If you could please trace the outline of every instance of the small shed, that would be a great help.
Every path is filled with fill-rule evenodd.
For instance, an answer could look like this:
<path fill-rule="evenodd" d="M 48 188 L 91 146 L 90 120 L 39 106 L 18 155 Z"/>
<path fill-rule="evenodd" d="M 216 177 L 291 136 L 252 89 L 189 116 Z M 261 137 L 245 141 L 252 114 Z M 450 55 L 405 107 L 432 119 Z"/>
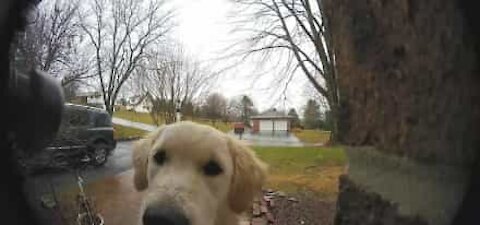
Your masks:
<path fill-rule="evenodd" d="M 276 109 L 272 109 L 265 112 L 261 114 L 255 116 L 251 116 L 250 118 L 252 125 L 252 133 L 261 134 L 289 134 L 291 127 L 291 122 L 294 117 L 287 115 L 283 112 L 277 111 Z"/>

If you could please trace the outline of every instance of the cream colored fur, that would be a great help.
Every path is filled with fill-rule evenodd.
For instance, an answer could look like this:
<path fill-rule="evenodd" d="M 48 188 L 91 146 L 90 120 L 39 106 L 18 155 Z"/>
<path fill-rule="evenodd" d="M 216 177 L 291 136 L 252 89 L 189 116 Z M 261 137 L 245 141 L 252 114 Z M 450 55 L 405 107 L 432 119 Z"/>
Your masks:
<path fill-rule="evenodd" d="M 181 122 L 161 127 L 136 143 L 133 151 L 134 179 L 135 188 L 140 191 L 145 191 L 143 209 L 153 204 L 172 204 L 180 207 L 191 223 L 191 225 L 238 225 L 238 216 L 250 208 L 254 196 L 259 193 L 266 177 L 266 165 L 256 157 L 254 153 L 249 147 L 229 136 L 210 127 L 190 122 Z M 220 164 L 223 172 L 216 176 L 206 176 L 202 169 L 209 160 L 213 160 Z M 167 158 L 162 166 L 157 164 L 153 157 L 157 151 L 165 151 Z"/>

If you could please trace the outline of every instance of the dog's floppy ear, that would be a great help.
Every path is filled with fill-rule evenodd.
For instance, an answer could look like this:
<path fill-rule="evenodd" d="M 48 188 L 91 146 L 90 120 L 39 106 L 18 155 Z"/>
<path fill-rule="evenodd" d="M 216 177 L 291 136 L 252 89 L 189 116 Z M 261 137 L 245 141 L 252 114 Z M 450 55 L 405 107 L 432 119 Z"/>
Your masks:
<path fill-rule="evenodd" d="M 243 212 L 249 208 L 256 194 L 259 194 L 266 178 L 267 169 L 267 165 L 257 158 L 254 152 L 248 147 L 239 141 L 229 137 L 229 146 L 232 157 L 233 165 L 234 163 L 231 185 L 229 192 L 229 203 L 230 207 L 234 212 L 239 213 Z"/>
<path fill-rule="evenodd" d="M 155 141 L 160 135 L 165 126 L 161 126 L 156 130 L 147 135 L 146 137 L 134 143 L 133 150 L 133 156 L 132 154 L 134 173 L 134 184 L 135 188 L 139 191 L 146 189 L 148 185 L 147 174 L 147 170 L 149 154 L 153 145 Z"/>

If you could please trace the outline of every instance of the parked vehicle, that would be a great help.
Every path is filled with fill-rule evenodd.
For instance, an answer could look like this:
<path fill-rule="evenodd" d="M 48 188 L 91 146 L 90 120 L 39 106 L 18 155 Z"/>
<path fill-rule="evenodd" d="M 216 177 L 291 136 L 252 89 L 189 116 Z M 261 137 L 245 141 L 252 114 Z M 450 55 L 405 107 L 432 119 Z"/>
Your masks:
<path fill-rule="evenodd" d="M 111 116 L 103 109 L 86 106 L 71 104 L 65 104 L 64 112 L 59 131 L 55 139 L 44 151 L 32 156 L 23 157 L 24 164 L 28 167 L 32 168 L 45 167 L 61 168 L 66 166 L 72 159 L 79 160 L 98 166 L 105 164 L 109 156 L 116 146 L 116 142 L 114 138 L 114 130 L 111 120 Z"/>

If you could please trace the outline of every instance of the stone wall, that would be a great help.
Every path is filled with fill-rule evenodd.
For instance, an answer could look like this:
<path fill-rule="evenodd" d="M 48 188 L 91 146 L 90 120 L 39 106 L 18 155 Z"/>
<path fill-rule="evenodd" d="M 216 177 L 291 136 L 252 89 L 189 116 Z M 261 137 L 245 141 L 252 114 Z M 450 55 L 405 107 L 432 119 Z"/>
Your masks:
<path fill-rule="evenodd" d="M 480 88 L 477 51 L 478 47 L 476 41 L 478 33 L 474 28 L 476 16 L 467 15 L 468 11 L 461 2 L 445 0 L 324 0 L 329 25 L 333 36 L 341 94 L 341 121 L 340 125 L 341 141 L 350 146 L 349 152 L 354 152 L 363 146 L 371 146 L 370 150 L 364 151 L 366 155 L 377 155 L 372 158 L 353 157 L 349 160 L 364 160 L 356 166 L 357 174 L 365 174 L 372 161 L 386 158 L 414 163 L 413 167 L 401 163 L 397 164 L 398 168 L 390 168 L 391 174 L 403 174 L 406 192 L 395 196 L 373 178 L 369 179 L 365 176 L 349 175 L 342 180 L 337 224 L 370 224 L 349 222 L 343 218 L 354 214 L 355 208 L 359 210 L 364 203 L 360 199 L 370 203 L 372 199 L 359 193 L 371 193 L 384 200 L 387 206 L 398 204 L 402 197 L 416 196 L 422 185 L 410 188 L 407 182 L 422 181 L 415 173 L 405 168 L 420 168 L 425 165 L 433 167 L 431 176 L 440 178 L 425 178 L 426 182 L 441 185 L 443 177 L 447 180 L 456 179 L 454 175 L 441 175 L 435 168 L 447 168 L 457 174 L 459 186 L 436 190 L 439 194 L 446 193 L 456 195 L 457 201 L 447 198 L 442 204 L 448 204 L 449 211 L 419 212 L 408 206 L 412 201 L 404 203 L 409 210 L 397 212 L 411 218 L 417 218 L 431 224 L 449 224 L 455 216 L 454 208 L 461 204 L 462 192 L 469 184 L 470 169 L 477 159 L 478 148 L 480 141 Z M 353 201 L 344 200 L 351 185 L 363 192 L 348 192 Z M 431 217 L 443 212 L 449 215 L 439 220 Z M 359 221 L 365 221 L 366 217 L 358 217 Z M 357 206 L 352 209 L 350 203 Z"/>

